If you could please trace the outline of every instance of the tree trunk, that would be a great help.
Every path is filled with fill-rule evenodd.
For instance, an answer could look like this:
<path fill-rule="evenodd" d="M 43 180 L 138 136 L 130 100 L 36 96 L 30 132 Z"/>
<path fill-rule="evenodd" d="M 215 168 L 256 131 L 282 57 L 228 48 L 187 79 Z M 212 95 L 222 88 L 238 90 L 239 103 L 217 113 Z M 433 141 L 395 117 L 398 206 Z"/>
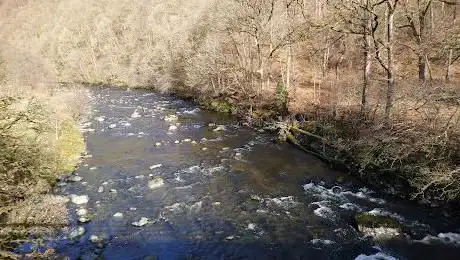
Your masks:
<path fill-rule="evenodd" d="M 421 52 L 418 56 L 418 76 L 420 81 L 425 81 L 426 77 L 426 61 L 424 56 Z"/>
<path fill-rule="evenodd" d="M 365 17 L 365 22 L 363 36 L 364 47 L 363 60 L 364 58 L 363 67 L 363 84 L 361 96 L 361 114 L 364 114 L 366 112 L 367 100 L 367 90 L 369 85 L 369 81 L 371 73 L 371 67 L 372 61 L 371 56 L 371 52 L 370 48 L 371 44 L 369 34 L 371 29 L 370 28 L 371 24 L 370 26 L 371 21 L 367 12 L 366 10 Z M 366 2 L 366 8 L 369 4 L 368 0 Z"/>
<path fill-rule="evenodd" d="M 425 81 L 426 79 L 426 66 L 425 57 L 424 52 L 425 54 L 424 48 L 425 32 L 426 14 L 424 13 L 419 13 L 419 33 L 418 38 L 419 36 L 418 42 L 419 46 L 418 63 L 418 76 L 420 81 Z"/>
<path fill-rule="evenodd" d="M 449 51 L 446 70 L 446 75 L 445 77 L 446 81 L 450 81 L 452 77 L 452 71 L 453 55 L 453 50 L 454 49 L 450 48 Z M 458 1 L 456 0 L 455 2 L 454 9 L 453 22 L 453 26 L 457 25 L 456 24 L 456 20 L 458 4 Z"/>
<path fill-rule="evenodd" d="M 394 10 L 396 6 L 396 1 L 394 7 L 389 0 L 387 3 L 386 18 L 387 22 L 386 26 L 387 26 L 386 30 L 387 42 L 387 89 L 386 97 L 385 116 L 386 121 L 389 121 L 393 104 L 394 92 L 394 88 L 393 53 L 393 36 L 394 14 Z"/>

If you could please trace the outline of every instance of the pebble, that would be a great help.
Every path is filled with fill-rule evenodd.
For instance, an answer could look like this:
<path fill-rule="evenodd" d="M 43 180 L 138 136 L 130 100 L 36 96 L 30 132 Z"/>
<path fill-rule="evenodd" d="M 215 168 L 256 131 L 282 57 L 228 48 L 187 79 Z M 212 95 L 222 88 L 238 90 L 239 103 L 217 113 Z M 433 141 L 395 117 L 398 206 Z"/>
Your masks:
<path fill-rule="evenodd" d="M 164 185 L 164 182 L 162 178 L 156 178 L 154 179 L 149 181 L 148 183 L 148 187 L 151 189 L 155 189 L 160 187 Z"/>
<path fill-rule="evenodd" d="M 123 218 L 124 217 L 123 213 L 119 212 L 116 213 L 112 216 L 115 218 Z"/>
<path fill-rule="evenodd" d="M 113 129 L 117 127 L 117 125 L 115 124 L 110 124 L 108 128 L 111 129 Z"/>
<path fill-rule="evenodd" d="M 205 147 L 204 147 L 200 150 L 202 150 L 205 151 L 209 149 Z"/>
<path fill-rule="evenodd" d="M 157 146 L 157 147 L 162 145 L 161 142 L 157 142 L 156 141 L 155 146 Z"/>
<path fill-rule="evenodd" d="M 130 207 L 129 210 L 132 211 L 136 211 L 138 209 L 135 207 Z"/>
<path fill-rule="evenodd" d="M 115 189 L 110 189 L 110 191 L 108 192 L 116 194 L 117 192 L 117 190 Z"/>
<path fill-rule="evenodd" d="M 142 217 L 139 221 L 133 222 L 132 223 L 133 226 L 140 227 L 144 226 L 149 223 L 149 219 L 145 217 Z"/>
<path fill-rule="evenodd" d="M 74 239 L 81 236 L 85 234 L 86 231 L 84 227 L 80 226 L 74 229 L 74 230 L 70 232 L 69 237 L 70 239 Z"/>
<path fill-rule="evenodd" d="M 71 202 L 78 205 L 79 205 L 88 203 L 89 199 L 90 198 L 86 195 L 79 195 L 81 196 L 73 194 L 71 196 L 70 194 Z"/>
<path fill-rule="evenodd" d="M 168 115 L 166 116 L 165 116 L 164 120 L 169 122 L 173 121 L 177 121 L 178 120 L 178 116 L 176 115 Z"/>
<path fill-rule="evenodd" d="M 98 168 L 96 167 L 93 167 L 89 168 L 89 170 L 96 170 Z"/>
<path fill-rule="evenodd" d="M 98 189 L 98 193 L 100 193 L 104 192 L 104 187 L 102 186 L 101 185 Z"/>
<path fill-rule="evenodd" d="M 95 119 L 99 122 L 102 122 L 106 119 L 102 117 L 98 117 Z"/>
<path fill-rule="evenodd" d="M 76 214 L 79 216 L 84 216 L 88 214 L 88 213 L 87 209 L 83 208 L 78 209 L 76 210 Z"/>
<path fill-rule="evenodd" d="M 251 224 L 248 224 L 247 229 L 250 230 L 254 230 L 256 227 L 257 226 L 253 223 L 249 223 Z"/>
<path fill-rule="evenodd" d="M 228 236 L 224 239 L 229 240 L 233 240 L 234 238 L 234 236 Z"/>
<path fill-rule="evenodd" d="M 177 140 L 173 143 L 178 144 L 181 142 L 178 140 Z"/>
<path fill-rule="evenodd" d="M 188 139 L 184 139 L 183 141 L 184 143 L 191 142 L 193 140 L 186 138 Z"/>
<path fill-rule="evenodd" d="M 80 182 L 83 178 L 81 176 L 73 175 L 71 176 L 67 179 L 69 182 Z"/>
<path fill-rule="evenodd" d="M 148 168 L 152 169 L 150 170 L 162 167 L 162 164 L 156 164 L 154 165 L 153 165 Z"/>
<path fill-rule="evenodd" d="M 197 142 L 196 141 L 192 141 L 191 144 L 197 144 Z"/>
<path fill-rule="evenodd" d="M 172 131 L 177 130 L 177 126 L 174 125 L 170 125 L 168 129 L 170 131 Z"/>
<path fill-rule="evenodd" d="M 242 158 L 242 153 L 236 152 L 238 153 L 236 153 L 234 158 L 237 160 L 243 159 Z"/>
<path fill-rule="evenodd" d="M 91 220 L 87 217 L 83 217 L 85 216 L 79 218 L 78 222 L 84 224 L 82 223 L 86 223 L 90 221 Z"/>
<path fill-rule="evenodd" d="M 95 235 L 91 235 L 89 239 L 91 242 L 96 243 L 102 242 L 102 239 L 99 237 Z"/>
<path fill-rule="evenodd" d="M 225 131 L 226 129 L 227 128 L 223 125 L 219 125 L 212 131 L 216 132 L 221 131 Z"/>
<path fill-rule="evenodd" d="M 131 114 L 131 118 L 140 118 L 141 116 L 137 110 L 137 109 Z"/>

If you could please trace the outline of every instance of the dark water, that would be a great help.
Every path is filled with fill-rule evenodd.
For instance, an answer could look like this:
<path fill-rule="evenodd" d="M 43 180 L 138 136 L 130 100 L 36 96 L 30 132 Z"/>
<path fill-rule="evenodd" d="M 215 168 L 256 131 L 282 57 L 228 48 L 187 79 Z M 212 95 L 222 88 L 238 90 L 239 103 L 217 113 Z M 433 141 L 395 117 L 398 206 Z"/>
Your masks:
<path fill-rule="evenodd" d="M 201 111 L 194 105 L 171 97 L 142 91 L 127 91 L 116 89 L 92 89 L 92 115 L 86 126 L 87 149 L 89 154 L 76 173 L 84 179 L 57 189 L 56 193 L 62 195 L 88 195 L 89 202 L 81 205 L 69 204 L 72 226 L 53 242 L 59 254 L 82 259 L 356 259 L 460 259 L 459 223 L 455 223 L 453 216 L 446 216 L 442 209 L 434 210 L 404 202 L 382 198 L 357 181 L 330 169 L 320 161 L 290 146 L 273 143 L 269 134 L 242 126 L 226 115 Z M 405 226 L 406 238 L 389 242 L 375 243 L 359 234 L 354 227 L 353 215 L 367 211 L 395 217 Z M 86 209 L 90 222 L 81 224 L 76 213 L 77 209 Z M 78 227 L 85 227 L 85 234 L 70 239 L 68 234 Z M 143 217 L 148 218 L 150 222 L 141 228 L 131 225 Z M 165 121 L 164 116 L 177 115 L 178 121 Z M 224 131 L 214 131 L 219 125 L 225 125 Z M 167 130 L 177 123 L 177 130 Z M 123 217 L 114 217 L 114 213 L 122 213 Z M 139 115 L 132 116 L 135 110 Z"/>

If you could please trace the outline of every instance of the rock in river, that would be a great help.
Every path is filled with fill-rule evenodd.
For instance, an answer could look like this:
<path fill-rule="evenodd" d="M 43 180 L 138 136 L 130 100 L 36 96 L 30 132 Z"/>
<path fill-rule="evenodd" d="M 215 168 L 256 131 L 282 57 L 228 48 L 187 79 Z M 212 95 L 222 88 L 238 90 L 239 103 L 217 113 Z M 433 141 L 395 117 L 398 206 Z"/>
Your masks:
<path fill-rule="evenodd" d="M 155 189 L 160 187 L 164 185 L 164 180 L 161 178 L 158 177 L 153 179 L 148 182 L 148 187 L 151 189 Z"/>
<path fill-rule="evenodd" d="M 81 176 L 75 175 L 73 175 L 71 176 L 67 179 L 69 182 L 80 182 L 83 178 Z"/>
<path fill-rule="evenodd" d="M 123 216 L 123 213 L 119 212 L 116 213 L 112 216 L 115 218 L 119 218 L 117 219 L 123 218 L 124 214 Z"/>
<path fill-rule="evenodd" d="M 74 239 L 79 237 L 85 234 L 86 231 L 84 227 L 80 226 L 76 228 L 70 232 L 69 237 L 70 239 Z"/>
<path fill-rule="evenodd" d="M 359 230 L 363 235 L 372 237 L 376 240 L 388 240 L 400 236 L 402 233 L 401 229 L 401 225 L 398 221 L 393 218 L 386 216 L 375 215 L 367 213 L 360 213 L 355 216 L 355 220 Z"/>
<path fill-rule="evenodd" d="M 86 195 L 78 195 L 72 194 L 71 196 L 70 194 L 71 202 L 78 205 L 79 205 L 88 203 L 89 199 L 90 198 Z"/>
<path fill-rule="evenodd" d="M 142 217 L 140 220 L 132 223 L 133 226 L 140 227 L 144 226 L 149 223 L 149 219 L 145 217 Z"/>

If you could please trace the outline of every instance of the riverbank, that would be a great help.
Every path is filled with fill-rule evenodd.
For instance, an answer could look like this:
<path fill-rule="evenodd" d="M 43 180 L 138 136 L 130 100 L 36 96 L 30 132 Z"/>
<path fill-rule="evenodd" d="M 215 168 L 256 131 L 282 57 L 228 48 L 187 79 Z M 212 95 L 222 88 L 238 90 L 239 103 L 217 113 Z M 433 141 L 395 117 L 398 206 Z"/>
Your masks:
<path fill-rule="evenodd" d="M 332 115 L 330 107 L 319 106 L 306 108 L 303 113 L 292 113 L 280 104 L 275 94 L 271 99 L 264 95 L 245 96 L 237 93 L 230 95 L 210 95 L 196 91 L 188 93 L 187 88 L 174 88 L 173 94 L 196 102 L 206 109 L 237 115 L 240 119 L 257 127 L 272 131 L 279 136 L 278 141 L 288 141 L 301 149 L 322 159 L 335 168 L 348 172 L 358 177 L 382 193 L 435 206 L 445 203 L 457 203 L 460 196 L 460 129 L 449 120 L 444 125 L 430 123 L 427 119 L 411 117 L 411 114 L 395 113 L 394 120 L 388 122 L 369 113 L 363 115 L 359 108 L 347 108 L 346 113 Z M 458 107 L 454 97 L 459 89 L 440 89 L 436 95 L 430 96 L 426 103 L 435 103 L 439 108 L 438 114 L 448 115 Z M 439 98 L 448 93 L 452 97 L 448 100 Z"/>
<path fill-rule="evenodd" d="M 5 258 L 15 258 L 10 252 L 18 245 L 31 238 L 48 234 L 65 225 L 67 221 L 66 199 L 47 194 L 56 183 L 57 178 L 60 174 L 72 172 L 80 160 L 80 156 L 85 150 L 84 139 L 80 131 L 79 123 L 86 112 L 86 103 L 87 95 L 86 90 L 75 88 L 60 89 L 56 88 L 38 89 L 2 86 L 0 104 L 1 108 L 0 115 L 0 158 L 2 167 L 0 178 L 0 257 Z"/>

